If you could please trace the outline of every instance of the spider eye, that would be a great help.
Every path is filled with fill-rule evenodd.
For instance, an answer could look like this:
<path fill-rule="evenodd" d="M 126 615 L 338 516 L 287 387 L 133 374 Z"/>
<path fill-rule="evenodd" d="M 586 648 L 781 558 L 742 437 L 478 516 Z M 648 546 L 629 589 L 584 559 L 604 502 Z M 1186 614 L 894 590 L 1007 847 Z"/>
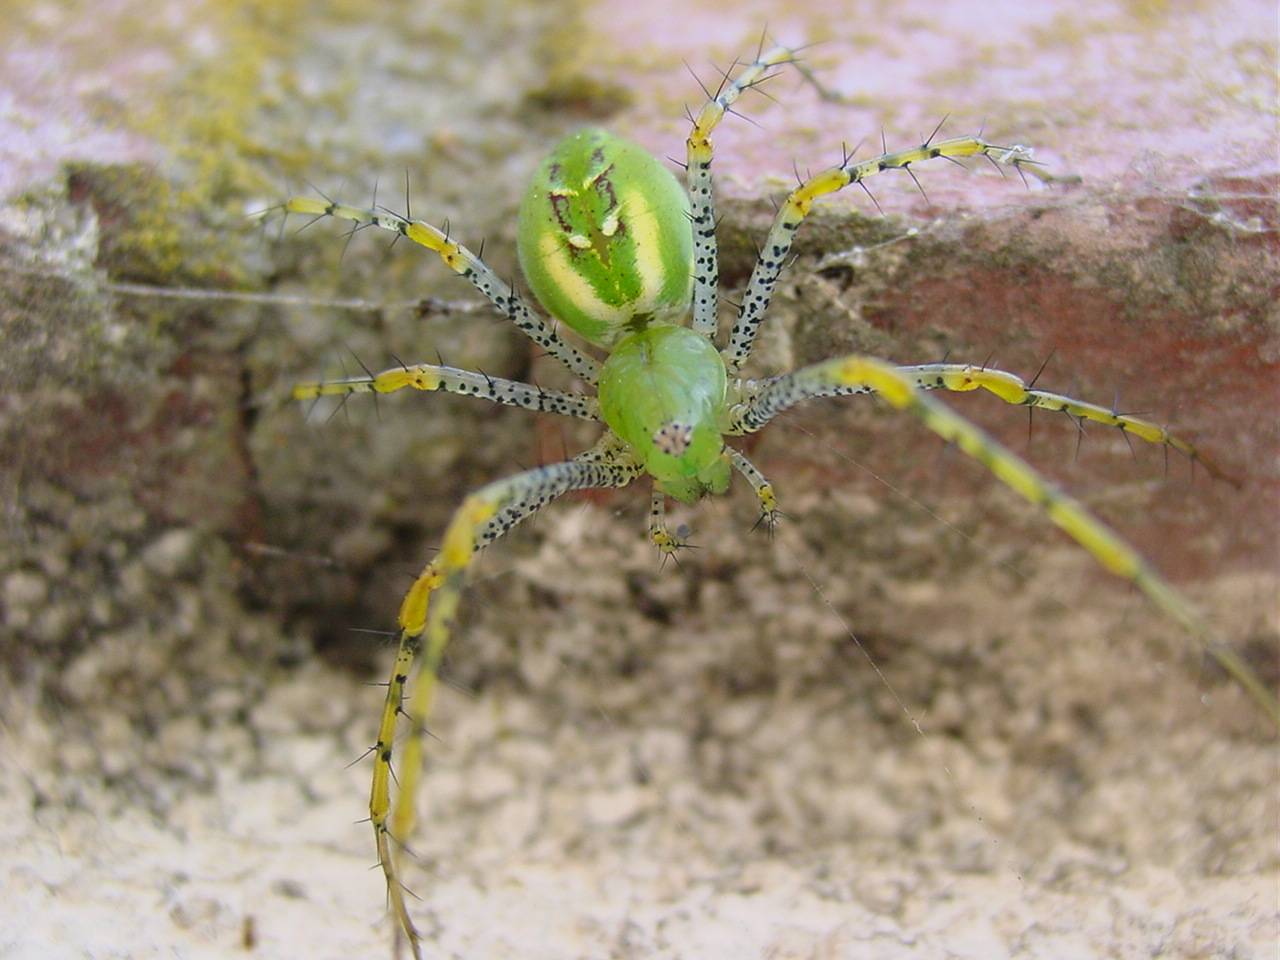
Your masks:
<path fill-rule="evenodd" d="M 673 421 L 669 421 L 658 428 L 653 435 L 653 444 L 662 452 L 670 456 L 677 457 L 682 456 L 692 443 L 693 435 L 693 425 Z"/>

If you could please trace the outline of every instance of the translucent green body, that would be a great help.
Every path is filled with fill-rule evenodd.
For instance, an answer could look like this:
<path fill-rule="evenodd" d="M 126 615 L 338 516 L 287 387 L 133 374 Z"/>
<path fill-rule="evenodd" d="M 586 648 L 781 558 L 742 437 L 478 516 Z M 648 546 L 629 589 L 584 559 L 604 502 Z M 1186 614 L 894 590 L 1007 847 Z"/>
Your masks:
<path fill-rule="evenodd" d="M 689 308 L 692 282 L 693 244 L 687 195 L 674 176 L 643 148 L 598 129 L 584 129 L 562 140 L 542 163 L 524 197 L 519 211 L 518 250 L 523 274 L 543 308 L 590 342 L 606 348 L 652 320 L 681 323 Z"/>
<path fill-rule="evenodd" d="M 710 340 L 683 326 L 689 314 L 693 273 L 693 241 L 688 197 L 679 182 L 646 150 L 599 129 L 585 129 L 562 140 L 539 168 L 520 206 L 518 244 L 521 267 L 537 298 L 549 312 L 592 343 L 611 351 L 597 382 L 603 419 L 630 447 L 665 493 L 686 503 L 727 489 L 731 467 L 725 456 L 721 434 L 727 381 L 725 364 Z"/>
<path fill-rule="evenodd" d="M 727 378 L 723 360 L 709 340 L 687 328 L 656 323 L 621 340 L 604 364 L 597 389 L 602 415 L 609 427 L 632 447 L 665 494 L 684 502 L 694 502 L 706 494 L 724 493 L 730 481 L 730 465 L 723 452 L 721 425 L 724 412 Z"/>

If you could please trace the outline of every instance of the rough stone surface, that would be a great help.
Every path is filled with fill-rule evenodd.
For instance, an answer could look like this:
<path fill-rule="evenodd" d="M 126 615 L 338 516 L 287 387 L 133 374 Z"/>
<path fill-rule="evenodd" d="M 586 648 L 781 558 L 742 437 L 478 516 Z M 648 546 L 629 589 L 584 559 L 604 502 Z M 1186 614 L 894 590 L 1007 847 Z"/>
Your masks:
<path fill-rule="evenodd" d="M 1241 484 L 1217 483 L 1105 432 L 1037 418 L 967 395 L 954 404 L 1020 450 L 1139 545 L 1271 684 L 1276 684 L 1280 458 L 1274 10 L 1264 3 L 956 6 L 938 3 L 680 4 L 476 4 L 450 0 L 402 9 L 350 3 L 32 4 L 14 11 L 0 50 L 0 618 L 0 866 L 7 877 L 0 926 L 2 957 L 343 957 L 385 954 L 391 935 L 365 815 L 368 764 L 348 765 L 371 741 L 389 653 L 377 635 L 465 490 L 589 442 L 592 430 L 451 398 L 415 396 L 301 412 L 286 400 L 290 382 L 404 356 L 572 386 L 421 252 L 356 236 L 347 252 L 331 224 L 259 232 L 244 216 L 304 184 L 401 207 L 407 169 L 414 213 L 449 223 L 505 276 L 515 273 L 512 210 L 541 151 L 575 124 L 603 122 L 665 155 L 682 153 L 682 103 L 700 97 L 682 57 L 705 79 L 754 47 L 760 26 L 800 43 L 829 100 L 786 71 L 769 86 L 779 105 L 750 96 L 717 137 L 724 284 L 736 292 L 792 172 L 834 160 L 841 142 L 915 141 L 949 111 L 948 130 L 1031 143 L 1053 171 L 1080 179 L 1030 190 L 989 170 L 920 169 L 924 198 L 906 178 L 871 182 L 886 220 L 863 197 L 834 197 L 804 226 L 753 364 L 771 372 L 855 349 L 909 362 L 948 355 L 1032 373 L 1052 354 L 1041 384 L 1166 420 L 1219 459 Z M 644 492 L 581 495 L 551 508 L 480 561 L 448 667 L 408 880 L 431 957 L 1268 957 L 1280 933 L 1276 740 L 1251 704 L 1169 624 L 981 472 L 873 402 L 798 409 L 747 446 L 778 487 L 788 518 L 772 542 L 755 533 L 749 493 L 675 512 L 700 547 L 663 571 L 644 537 Z"/>

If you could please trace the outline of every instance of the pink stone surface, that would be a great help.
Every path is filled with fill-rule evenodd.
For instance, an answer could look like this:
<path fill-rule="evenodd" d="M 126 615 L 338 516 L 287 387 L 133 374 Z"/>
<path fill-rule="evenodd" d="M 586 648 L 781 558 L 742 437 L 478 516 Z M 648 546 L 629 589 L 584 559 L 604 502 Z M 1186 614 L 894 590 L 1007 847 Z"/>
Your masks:
<path fill-rule="evenodd" d="M 903 174 L 888 172 L 867 183 L 886 214 L 912 221 L 973 219 L 974 228 L 939 262 L 899 272 L 878 304 L 849 304 L 887 338 L 879 348 L 904 363 L 926 358 L 935 344 L 975 363 L 988 356 L 1028 377 L 1052 353 L 1047 386 L 1149 414 L 1184 432 L 1225 460 L 1244 485 L 1201 483 L 1190 506 L 1180 497 L 1157 496 L 1137 515 L 1112 517 L 1175 576 L 1191 577 L 1227 566 L 1277 568 L 1280 530 L 1280 438 L 1273 413 L 1280 403 L 1280 354 L 1274 298 L 1280 291 L 1276 45 L 1276 6 L 1250 0 L 1213 4 L 1143 3 L 824 3 L 753 3 L 726 11 L 715 3 L 600 3 L 588 15 L 596 40 L 582 53 L 594 75 L 625 76 L 636 101 L 612 122 L 661 155 L 683 156 L 684 104 L 696 110 L 701 95 L 681 60 L 714 88 L 721 68 L 755 53 L 765 23 L 770 43 L 813 44 L 801 54 L 818 79 L 847 102 L 827 102 L 790 67 L 767 86 L 777 103 L 748 92 L 739 105 L 752 122 L 728 116 L 715 134 L 717 186 L 724 197 L 781 196 L 801 176 L 839 158 L 841 143 L 865 142 L 858 156 L 879 152 L 882 127 L 890 150 L 918 143 L 946 115 L 942 136 L 984 131 L 990 141 L 1033 145 L 1036 158 L 1063 181 L 1048 187 L 1003 179 L 988 164 L 970 161 L 971 176 L 941 162 L 916 168 L 928 198 Z M 1040 465 L 1075 489 L 1156 469 L 1150 460 L 1131 474 L 1124 445 L 1099 459 L 1087 447 L 1111 443 L 1094 430 L 1078 462 L 1061 443 Z M 1020 450 L 1025 430 L 1004 412 L 961 398 L 962 408 Z M 853 209 L 874 216 L 878 210 L 856 189 L 823 199 L 817 214 Z M 1204 550 L 1205 525 L 1220 531 L 1216 550 Z M 1019 250 L 1031 261 L 1009 269 L 1008 253 Z"/>
<path fill-rule="evenodd" d="M 13 12 L 26 29 L 0 30 L 0 198 L 55 177 L 63 164 L 69 161 L 119 163 L 156 160 L 158 154 L 151 141 L 128 130 L 119 117 L 142 102 L 148 90 L 173 69 L 180 51 L 170 50 L 131 31 L 117 37 L 118 20 L 135 5 L 109 1 L 95 6 L 92 15 L 74 16 L 65 11 L 35 7 Z"/>
<path fill-rule="evenodd" d="M 1118 183 L 1166 192 L 1185 192 L 1208 173 L 1228 169 L 1246 173 L 1277 170 L 1275 43 L 1278 16 L 1274 4 L 1245 0 L 1209 4 L 1153 3 L 948 3 L 930 0 L 896 3 L 831 2 L 735 4 L 731 11 L 705 0 L 691 4 L 607 2 L 590 7 L 589 21 L 597 36 L 583 56 L 617 83 L 620 68 L 637 100 L 621 124 L 658 153 L 680 154 L 684 132 L 680 103 L 696 106 L 696 88 L 680 65 L 684 59 L 710 87 L 719 82 L 716 70 L 754 52 L 764 23 L 772 41 L 809 47 L 801 55 L 820 81 L 847 103 L 826 103 L 792 71 L 782 72 L 768 88 L 780 105 L 749 94 L 742 104 L 759 128 L 731 116 L 717 135 L 717 168 L 729 191 L 746 192 L 771 175 L 790 178 L 793 160 L 802 170 L 838 159 L 840 144 L 864 141 L 863 156 L 879 146 L 882 127 L 890 149 L 914 144 L 947 115 L 946 134 L 968 134 L 983 128 L 992 141 L 1030 143 L 1053 172 L 1078 175 L 1096 188 Z M 989 169 L 982 178 L 923 175 L 930 198 L 939 205 L 1009 204 L 1009 196 Z M 922 201 L 907 178 L 878 178 L 876 197 L 890 208 L 919 207 Z"/>

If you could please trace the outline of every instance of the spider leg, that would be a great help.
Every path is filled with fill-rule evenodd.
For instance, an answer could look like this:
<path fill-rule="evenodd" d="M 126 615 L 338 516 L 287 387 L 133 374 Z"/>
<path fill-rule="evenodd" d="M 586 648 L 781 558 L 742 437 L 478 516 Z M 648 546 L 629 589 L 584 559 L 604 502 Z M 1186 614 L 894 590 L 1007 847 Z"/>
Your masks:
<path fill-rule="evenodd" d="M 426 391 L 440 391 L 471 396 L 497 403 L 596 421 L 600 419 L 597 400 L 593 397 L 544 389 L 533 385 L 448 366 L 425 364 L 396 366 L 375 374 L 301 383 L 292 388 L 292 397 L 299 401 L 328 395 L 346 397 L 356 393 L 385 394 L 408 388 Z"/>
<path fill-rule="evenodd" d="M 1005 371 L 972 365 L 939 363 L 899 367 L 899 372 L 912 380 L 915 385 L 923 389 L 944 389 L 955 393 L 983 389 L 1007 403 L 1065 413 L 1078 420 L 1088 420 L 1119 429 L 1127 437 L 1132 436 L 1152 444 L 1170 447 L 1201 463 L 1214 478 L 1228 481 L 1239 487 L 1239 480 L 1226 473 L 1214 460 L 1187 441 L 1155 423 L 1135 416 L 1119 413 L 1114 409 L 1053 392 L 1037 389 L 1014 374 Z"/>
<path fill-rule="evenodd" d="M 763 525 L 771 535 L 781 515 L 778 509 L 776 495 L 771 484 L 764 475 L 746 456 L 736 449 L 726 446 L 726 452 L 735 468 L 751 486 L 760 504 L 761 514 L 756 526 Z"/>
<path fill-rule="evenodd" d="M 522 301 L 513 286 L 501 280 L 476 254 L 452 240 L 447 232 L 425 222 L 411 219 L 383 208 L 365 209 L 308 197 L 294 197 L 282 204 L 286 213 L 308 214 L 318 218 L 327 216 L 350 221 L 362 226 L 374 226 L 396 233 L 436 253 L 449 268 L 466 279 L 533 341 L 563 363 L 573 374 L 593 384 L 599 375 L 596 361 L 562 339 L 550 325 Z"/>
<path fill-rule="evenodd" d="M 939 157 L 949 159 L 983 155 L 997 164 L 1011 165 L 1020 171 L 1026 167 L 1043 180 L 1050 177 L 1038 169 L 1026 148 L 997 146 L 977 137 L 958 137 L 925 144 L 858 162 L 846 153 L 840 164 L 814 175 L 792 190 L 778 211 L 754 268 L 727 346 L 722 352 L 730 373 L 736 373 L 750 355 L 759 326 L 764 317 L 781 270 L 788 261 L 795 233 L 818 197 L 835 192 L 851 184 L 861 184 L 870 177 L 887 170 L 909 170 L 912 164 Z"/>
<path fill-rule="evenodd" d="M 711 169 L 713 150 L 710 135 L 743 92 L 767 80 L 770 68 L 793 62 L 796 54 L 792 49 L 779 46 L 758 55 L 734 80 L 723 82 L 714 95 L 707 90 L 708 99 L 694 120 L 687 142 L 687 181 L 691 204 L 691 216 L 694 244 L 693 329 L 710 339 L 716 334 L 719 277 L 714 202 Z"/>
<path fill-rule="evenodd" d="M 1174 449 L 1202 464 L 1213 477 L 1239 485 L 1239 481 L 1221 468 L 1212 458 L 1189 442 L 1156 423 L 1089 402 L 1030 386 L 1017 375 L 990 367 L 953 363 L 931 363 L 894 367 L 896 373 L 918 390 L 947 390 L 955 393 L 984 389 L 1008 404 L 1066 413 L 1078 421 L 1086 420 L 1113 427 L 1149 443 Z M 793 390 L 802 390 L 805 399 L 876 392 L 867 384 L 852 385 L 834 382 L 820 383 L 805 381 L 805 370 L 764 381 L 744 381 L 743 392 L 753 397 L 752 401 L 740 407 L 728 430 L 730 434 L 753 432 L 779 412 L 797 401 L 790 398 Z"/>
<path fill-rule="evenodd" d="M 399 642 L 373 752 L 375 759 L 370 798 L 370 817 L 391 906 L 416 958 L 421 958 L 420 936 L 408 913 L 403 885 L 397 867 L 397 844 L 405 843 L 415 827 L 414 796 L 423 766 L 423 734 L 466 575 L 476 553 L 556 497 L 573 489 L 625 486 L 640 473 L 640 467 L 609 434 L 592 449 L 574 459 L 529 470 L 482 487 L 465 499 L 446 528 L 441 551 L 426 565 L 405 596 L 398 615 Z M 409 718 L 411 730 L 399 771 L 399 794 L 391 814 L 392 747 L 397 719 L 402 713 Z M 414 680 L 412 693 L 405 705 L 405 691 L 412 673 Z"/>
<path fill-rule="evenodd" d="M 678 550 L 686 546 L 683 537 L 670 533 L 666 524 L 666 496 L 655 485 L 651 493 L 651 501 L 648 522 L 648 534 L 651 541 L 661 554 L 664 566 L 667 559 L 675 560 Z"/>
<path fill-rule="evenodd" d="M 976 426 L 921 391 L 911 371 L 921 368 L 898 368 L 874 358 L 852 355 L 823 362 L 765 382 L 754 395 L 735 407 L 734 419 L 741 432 L 754 432 L 780 412 L 804 400 L 843 393 L 873 392 L 895 407 L 913 414 L 929 429 L 985 466 L 996 478 L 1045 512 L 1051 521 L 1083 547 L 1109 572 L 1134 584 L 1160 610 L 1177 623 L 1247 691 L 1279 727 L 1280 703 L 1247 663 L 1218 639 L 1187 602 L 1134 548 L 1077 502 Z M 1126 431 L 1138 432 L 1131 424 Z"/>

